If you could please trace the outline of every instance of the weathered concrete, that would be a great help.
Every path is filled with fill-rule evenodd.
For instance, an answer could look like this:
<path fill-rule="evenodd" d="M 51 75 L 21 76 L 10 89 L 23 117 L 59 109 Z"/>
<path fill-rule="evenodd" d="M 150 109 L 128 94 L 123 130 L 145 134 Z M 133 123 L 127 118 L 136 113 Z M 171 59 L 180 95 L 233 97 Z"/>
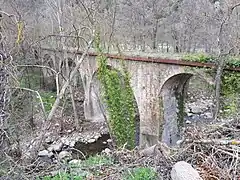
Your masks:
<path fill-rule="evenodd" d="M 140 145 L 145 146 L 150 146 L 156 144 L 159 139 L 162 139 L 167 145 L 174 145 L 179 138 L 180 127 L 181 127 L 183 123 L 184 99 L 185 93 L 189 79 L 194 75 L 200 75 L 205 78 L 204 70 L 199 73 L 200 70 L 194 70 L 194 68 L 187 66 L 163 63 L 136 61 L 134 59 L 125 61 L 126 66 L 131 78 L 131 84 L 138 107 L 140 118 Z M 90 121 L 104 121 L 103 110 L 101 100 L 100 85 L 97 79 L 97 73 L 98 68 L 96 58 L 94 55 L 89 55 L 83 62 L 79 70 L 83 81 L 85 92 L 85 100 L 84 104 L 85 114 L 85 118 Z M 109 58 L 109 67 L 121 70 L 122 66 L 118 59 L 114 58 Z M 43 51 L 42 54 L 49 54 L 50 57 L 54 57 L 59 52 L 49 51 Z M 77 60 L 81 55 L 75 55 L 71 53 L 68 53 L 69 58 Z M 160 129 L 164 127 L 163 131 Z"/>

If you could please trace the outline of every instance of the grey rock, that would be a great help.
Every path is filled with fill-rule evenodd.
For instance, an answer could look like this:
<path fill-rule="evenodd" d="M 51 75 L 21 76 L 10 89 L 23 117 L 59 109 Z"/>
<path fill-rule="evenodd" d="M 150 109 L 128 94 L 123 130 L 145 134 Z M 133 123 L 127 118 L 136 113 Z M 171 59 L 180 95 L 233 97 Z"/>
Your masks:
<path fill-rule="evenodd" d="M 112 151 L 108 148 L 104 149 L 103 152 L 107 154 L 108 156 L 111 152 Z"/>
<path fill-rule="evenodd" d="M 63 147 L 63 143 L 61 142 L 58 143 L 53 145 L 52 144 L 53 150 L 58 152 L 61 151 L 62 147 Z"/>
<path fill-rule="evenodd" d="M 177 162 L 173 167 L 171 171 L 171 176 L 172 180 L 202 180 L 202 179 L 197 171 L 188 163 L 184 161 L 179 161 L 181 162 Z"/>
<path fill-rule="evenodd" d="M 49 152 L 46 150 L 41 150 L 43 151 L 39 151 L 38 156 L 41 157 L 45 157 L 49 155 Z"/>
<path fill-rule="evenodd" d="M 39 152 L 38 155 L 40 157 L 46 157 L 50 158 L 54 156 L 54 154 L 53 153 L 48 151 L 49 150 L 43 150 Z"/>
<path fill-rule="evenodd" d="M 195 114 L 199 114 L 199 113 L 203 112 L 203 108 L 201 106 L 197 105 L 195 105 L 195 104 L 191 106 L 191 112 Z"/>
<path fill-rule="evenodd" d="M 193 116 L 193 113 L 189 112 L 187 114 L 188 118 L 189 117 Z"/>
<path fill-rule="evenodd" d="M 81 164 L 81 160 L 74 159 L 70 161 L 69 160 L 69 164 L 73 165 L 77 165 Z"/>
<path fill-rule="evenodd" d="M 71 153 L 67 151 L 61 151 L 58 155 L 58 156 L 60 160 L 67 159 L 71 159 L 72 157 Z"/>
<path fill-rule="evenodd" d="M 112 139 L 108 139 L 107 141 L 108 143 L 112 143 Z"/>
<path fill-rule="evenodd" d="M 51 146 L 46 149 L 50 152 L 51 152 L 55 149 Z"/>
<path fill-rule="evenodd" d="M 53 152 L 49 152 L 48 157 L 51 158 L 54 156 Z"/>
<path fill-rule="evenodd" d="M 96 139 L 90 139 L 86 142 L 91 143 L 92 143 L 96 142 Z"/>
<path fill-rule="evenodd" d="M 71 141 L 69 145 L 70 147 L 74 147 L 76 142 L 75 141 Z"/>
<path fill-rule="evenodd" d="M 49 144 L 53 143 L 53 141 L 54 141 L 52 137 L 47 137 L 45 140 L 46 143 Z"/>
<path fill-rule="evenodd" d="M 95 134 L 94 139 L 98 140 L 101 136 L 101 134 L 97 134 L 99 135 L 96 135 Z"/>
<path fill-rule="evenodd" d="M 69 146 L 70 145 L 70 141 L 66 138 L 61 138 L 61 141 L 64 145 Z"/>
<path fill-rule="evenodd" d="M 186 121 L 185 123 L 187 124 L 191 124 L 191 121 L 187 120 Z"/>
<path fill-rule="evenodd" d="M 205 117 L 209 119 L 213 117 L 212 114 L 213 113 L 207 112 L 203 115 L 205 115 Z"/>

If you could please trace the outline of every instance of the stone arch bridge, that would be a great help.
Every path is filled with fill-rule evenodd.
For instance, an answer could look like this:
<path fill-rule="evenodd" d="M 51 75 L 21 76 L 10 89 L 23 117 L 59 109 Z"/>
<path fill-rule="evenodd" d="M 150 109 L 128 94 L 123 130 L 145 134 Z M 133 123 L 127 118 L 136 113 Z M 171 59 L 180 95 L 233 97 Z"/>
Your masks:
<path fill-rule="evenodd" d="M 207 73 L 206 68 L 215 68 L 215 64 L 183 61 L 178 59 L 173 59 L 132 56 L 120 56 L 112 54 L 107 54 L 109 66 L 116 69 L 122 69 L 120 59 L 123 58 L 128 71 L 131 77 L 131 84 L 137 104 L 140 118 L 140 146 L 150 146 L 156 143 L 160 140 L 164 140 L 169 145 L 174 145 L 179 138 L 179 126 L 183 124 L 184 99 L 190 78 L 195 75 L 205 79 L 208 83 L 213 84 L 213 78 Z M 99 99 L 96 96 L 96 92 L 99 93 L 99 86 L 95 76 L 98 69 L 97 61 L 96 58 L 97 54 L 93 52 L 89 52 L 87 56 L 83 61 L 79 70 L 83 83 L 85 92 L 84 111 L 86 119 L 90 121 L 104 121 Z M 62 52 L 46 48 L 41 48 L 41 57 L 46 56 L 46 55 L 54 59 L 61 57 Z M 70 59 L 77 60 L 84 52 L 68 51 L 64 53 Z M 227 69 L 230 70 L 240 71 L 240 69 Z"/>

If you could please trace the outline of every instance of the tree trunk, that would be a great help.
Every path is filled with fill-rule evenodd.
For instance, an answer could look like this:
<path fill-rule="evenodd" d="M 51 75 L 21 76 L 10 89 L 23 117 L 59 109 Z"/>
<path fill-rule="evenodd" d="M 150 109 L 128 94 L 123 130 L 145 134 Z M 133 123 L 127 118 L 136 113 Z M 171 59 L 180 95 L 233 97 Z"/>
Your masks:
<path fill-rule="evenodd" d="M 152 43 L 152 48 L 154 51 L 157 47 L 157 37 L 158 25 L 158 21 L 160 20 L 156 19 L 155 26 L 153 28 Z"/>
<path fill-rule="evenodd" d="M 219 112 L 220 108 L 220 102 L 221 86 L 221 80 L 223 72 L 224 66 L 224 57 L 220 56 L 219 59 L 219 63 L 216 74 L 215 81 L 215 106 L 216 104 L 214 115 L 214 119 L 215 121 L 218 117 Z"/>

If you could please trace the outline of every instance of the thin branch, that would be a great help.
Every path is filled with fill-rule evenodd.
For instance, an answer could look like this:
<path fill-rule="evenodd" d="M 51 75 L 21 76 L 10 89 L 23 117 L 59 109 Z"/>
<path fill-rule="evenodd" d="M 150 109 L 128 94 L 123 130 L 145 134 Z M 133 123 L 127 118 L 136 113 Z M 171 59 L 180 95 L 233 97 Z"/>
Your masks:
<path fill-rule="evenodd" d="M 87 55 L 88 51 L 90 48 L 93 42 L 93 40 L 91 40 L 88 45 L 88 46 L 84 52 L 79 60 L 80 61 L 77 61 L 76 65 L 73 70 L 70 74 L 70 76 L 66 81 L 63 86 L 53 105 L 51 110 L 47 118 L 47 120 L 51 121 L 50 120 L 52 119 L 55 112 L 60 102 L 63 97 L 63 94 L 64 96 L 66 90 L 73 78 L 75 76 L 83 61 Z"/>
<path fill-rule="evenodd" d="M 45 119 L 45 121 L 47 117 L 45 109 L 42 98 L 41 97 L 41 96 L 38 91 L 33 90 L 28 88 L 18 87 L 10 87 L 10 89 L 18 89 L 31 92 L 34 93 L 38 94 L 37 95 L 37 98 L 39 98 L 42 110 L 44 114 Z"/>

